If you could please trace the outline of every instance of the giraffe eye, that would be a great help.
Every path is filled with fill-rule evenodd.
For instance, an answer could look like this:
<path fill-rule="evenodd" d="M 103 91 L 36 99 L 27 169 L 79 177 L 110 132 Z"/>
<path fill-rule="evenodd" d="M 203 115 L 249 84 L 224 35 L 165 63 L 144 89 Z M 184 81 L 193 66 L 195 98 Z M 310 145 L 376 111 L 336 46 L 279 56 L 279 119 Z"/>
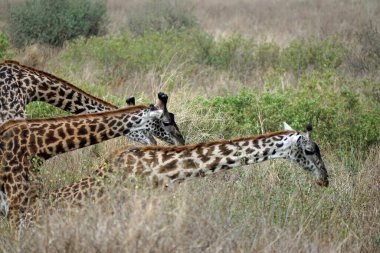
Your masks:
<path fill-rule="evenodd" d="M 309 150 L 305 149 L 306 156 L 307 155 L 313 155 L 315 152 L 313 150 Z"/>

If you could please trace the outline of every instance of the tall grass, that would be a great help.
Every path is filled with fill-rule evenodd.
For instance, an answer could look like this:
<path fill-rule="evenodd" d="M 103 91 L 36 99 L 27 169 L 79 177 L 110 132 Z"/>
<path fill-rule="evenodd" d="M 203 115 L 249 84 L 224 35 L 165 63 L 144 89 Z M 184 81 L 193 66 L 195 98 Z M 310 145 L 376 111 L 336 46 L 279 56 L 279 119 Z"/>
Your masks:
<path fill-rule="evenodd" d="M 378 178 L 379 150 L 378 146 L 370 151 L 360 168 L 360 172 L 357 176 L 347 175 L 344 165 L 333 156 L 325 155 L 329 171 L 332 176 L 332 186 L 327 189 L 316 188 L 310 184 L 309 180 L 298 167 L 282 162 L 271 163 L 246 167 L 222 174 L 191 181 L 179 185 L 172 191 L 165 191 L 148 187 L 140 181 L 127 182 L 122 186 L 110 187 L 106 202 L 95 204 L 90 202 L 81 209 L 59 210 L 45 217 L 40 225 L 24 232 L 17 241 L 13 241 L 14 234 L 2 234 L 2 239 L 9 243 L 2 246 L 4 251 L 37 252 L 59 252 L 63 251 L 78 252 L 183 252 L 278 252 L 375 252 L 379 246 L 379 229 L 378 212 L 380 207 Z"/>
<path fill-rule="evenodd" d="M 126 97 L 135 95 L 139 102 L 152 102 L 160 89 L 169 94 L 169 110 L 175 113 L 177 122 L 188 143 L 194 143 L 279 130 L 282 122 L 287 121 L 296 129 L 303 130 L 304 124 L 310 122 L 314 124 L 313 136 L 319 145 L 330 176 L 331 187 L 324 189 L 315 187 L 306 173 L 291 163 L 278 161 L 243 167 L 228 172 L 186 182 L 169 191 L 151 188 L 140 179 L 128 179 L 125 183 L 111 178 L 105 201 L 98 203 L 89 202 L 82 208 L 57 208 L 55 212 L 43 214 L 40 224 L 22 231 L 11 229 L 5 220 L 0 225 L 0 251 L 9 252 L 303 252 L 376 252 L 380 250 L 380 176 L 379 129 L 380 109 L 378 71 L 378 12 L 380 5 L 375 1 L 289 1 L 281 3 L 277 1 L 251 1 L 235 0 L 224 2 L 211 0 L 201 3 L 197 1 L 182 3 L 181 7 L 194 14 L 199 26 L 166 27 L 161 30 L 145 29 L 131 33 L 123 9 L 144 11 L 141 6 L 152 6 L 153 1 L 127 1 L 112 0 L 108 2 L 110 17 L 109 31 L 118 31 L 103 37 L 81 38 L 67 42 L 61 52 L 40 46 L 26 48 L 16 58 L 43 68 L 110 102 L 123 106 Z M 91 174 L 111 152 L 129 141 L 125 137 L 58 156 L 46 162 L 40 168 L 45 192 L 74 182 Z M 63 112 L 37 102 L 27 107 L 30 117 L 52 117 Z M 168 1 L 168 6 L 176 8 L 175 1 Z M 168 11 L 159 9 L 161 16 Z"/>

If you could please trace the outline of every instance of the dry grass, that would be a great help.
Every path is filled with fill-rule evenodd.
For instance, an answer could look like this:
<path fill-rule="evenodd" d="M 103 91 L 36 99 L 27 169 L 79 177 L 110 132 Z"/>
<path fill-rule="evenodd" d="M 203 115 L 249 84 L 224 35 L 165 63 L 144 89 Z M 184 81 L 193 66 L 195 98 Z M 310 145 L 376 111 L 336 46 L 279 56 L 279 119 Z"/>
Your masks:
<path fill-rule="evenodd" d="M 303 38 L 311 35 L 321 37 L 337 33 L 352 34 L 360 30 L 362 25 L 371 20 L 376 24 L 380 24 L 380 7 L 377 0 L 359 1 L 335 0 L 304 1 L 296 0 L 284 1 L 286 0 L 233 0 L 229 1 L 213 0 L 202 1 L 198 0 L 187 1 L 189 11 L 193 11 L 202 28 L 216 36 L 227 36 L 233 34 L 242 34 L 248 37 L 252 37 L 260 41 L 274 40 L 278 43 L 283 45 L 296 38 Z M 146 0 L 139 1 L 133 0 L 126 1 L 120 0 L 108 0 L 108 6 L 110 11 L 109 26 L 111 33 L 126 29 L 127 23 L 125 16 L 128 11 L 150 1 Z M 166 0 L 170 2 L 178 2 L 178 0 Z"/>
<path fill-rule="evenodd" d="M 333 156 L 327 155 L 325 158 L 332 176 L 332 183 L 329 189 L 317 188 L 310 184 L 309 179 L 299 168 L 284 162 L 267 163 L 180 184 L 172 191 L 151 188 L 139 181 L 126 182 L 123 187 L 119 184 L 109 188 L 108 199 L 103 203 L 90 203 L 82 209 L 60 210 L 44 218 L 41 224 L 20 234 L 10 232 L 2 234 L 0 241 L 8 242 L 1 247 L 6 252 L 217 252 L 375 252 L 378 246 L 380 223 L 378 217 L 380 209 L 380 194 L 379 187 L 380 173 L 378 169 L 380 153 L 377 147 L 371 151 L 363 162 L 358 175 L 347 175 L 345 166 Z M 278 181 L 267 180 L 270 174 L 277 174 Z"/>

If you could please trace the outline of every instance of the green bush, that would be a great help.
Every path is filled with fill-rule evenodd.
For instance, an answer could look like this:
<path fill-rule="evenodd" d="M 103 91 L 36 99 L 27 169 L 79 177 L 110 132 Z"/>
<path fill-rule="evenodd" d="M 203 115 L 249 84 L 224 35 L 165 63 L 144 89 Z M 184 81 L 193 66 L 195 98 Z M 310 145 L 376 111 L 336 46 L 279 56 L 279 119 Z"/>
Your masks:
<path fill-rule="evenodd" d="M 258 45 L 256 54 L 255 59 L 257 63 L 257 64 L 260 68 L 265 70 L 268 69 L 273 69 L 277 68 L 279 63 L 280 57 L 280 49 L 278 45 L 276 43 L 272 42 L 264 42 Z"/>
<path fill-rule="evenodd" d="M 283 49 L 280 56 L 281 67 L 285 70 L 294 72 L 299 77 L 306 69 L 314 69 L 320 71 L 331 68 L 334 69 L 338 68 L 343 62 L 347 50 L 338 37 L 332 37 L 324 40 L 320 40 L 315 38 L 311 38 L 308 40 L 295 40 L 291 42 L 289 46 Z"/>
<path fill-rule="evenodd" d="M 89 61 L 94 61 L 116 75 L 123 75 L 123 71 L 129 73 L 146 71 L 152 69 L 159 71 L 166 70 L 169 64 L 175 68 L 181 65 L 185 73 L 195 65 L 205 65 L 223 71 L 228 71 L 237 75 L 243 76 L 257 67 L 258 61 L 266 66 L 272 64 L 273 58 L 278 48 L 273 46 L 259 47 L 253 40 L 245 39 L 239 36 L 222 39 L 219 41 L 214 40 L 211 36 L 196 28 L 188 29 L 176 29 L 168 29 L 163 32 L 157 32 L 152 30 L 146 31 L 142 36 L 134 36 L 128 32 L 117 36 L 103 37 L 94 37 L 87 39 L 81 38 L 70 42 L 63 57 L 78 62 L 78 67 Z M 115 70 L 121 71 L 115 74 Z"/>
<path fill-rule="evenodd" d="M 261 94 L 249 89 L 243 90 L 236 95 L 229 95 L 210 99 L 198 98 L 196 103 L 202 103 L 204 108 L 213 110 L 214 114 L 222 114 L 226 120 L 218 126 L 214 126 L 214 130 L 221 134 L 226 138 L 256 134 L 263 132 L 275 131 L 281 129 L 283 120 L 287 122 L 296 129 L 303 131 L 306 124 L 310 122 L 315 126 L 314 138 L 320 142 L 333 146 L 338 150 L 346 151 L 352 148 L 359 149 L 365 149 L 380 141 L 380 109 L 371 101 L 360 99 L 358 94 L 347 89 L 337 92 L 325 85 L 323 90 L 316 86 L 310 87 L 305 85 L 296 90 L 285 90 L 278 92 L 265 92 Z"/>
<path fill-rule="evenodd" d="M 69 43 L 62 57 L 70 60 L 71 64 L 79 68 L 83 67 L 85 62 L 96 62 L 100 67 L 107 70 L 107 77 L 108 81 L 114 75 L 127 75 L 134 72 L 141 72 L 153 69 L 158 71 L 162 71 L 169 65 L 175 67 L 185 63 L 188 67 L 201 61 L 200 56 L 201 54 L 197 45 L 197 36 L 203 36 L 199 30 L 195 29 L 186 30 L 182 29 L 169 29 L 162 33 L 151 31 L 146 33 L 142 36 L 133 36 L 129 33 L 125 33 L 121 35 L 109 37 L 93 37 L 89 39 L 80 38 Z"/>
<path fill-rule="evenodd" d="M 12 4 L 8 6 L 7 27 L 12 42 L 17 46 L 22 46 L 33 43 L 38 43 L 49 44 L 55 46 L 60 46 L 66 41 L 81 36 L 86 37 L 99 34 L 106 11 L 106 6 L 105 1 L 101 0 L 92 1 L 90 0 L 62 0 L 58 1 L 52 0 L 28 0 L 21 4 Z"/>
<path fill-rule="evenodd" d="M 212 65 L 220 69 L 225 70 L 230 70 L 236 73 L 246 73 L 255 68 L 257 63 L 254 58 L 254 54 L 256 50 L 256 45 L 253 40 L 245 39 L 240 36 L 232 36 L 234 37 L 225 38 L 218 41 L 215 44 L 212 57 Z"/>
<path fill-rule="evenodd" d="M 229 73 L 232 77 L 244 82 L 250 78 L 256 71 L 261 71 L 263 79 L 271 79 L 277 82 L 282 80 L 277 76 L 287 72 L 296 73 L 297 80 L 303 77 L 306 72 L 315 72 L 326 73 L 331 70 L 337 72 L 345 59 L 346 49 L 338 37 L 332 37 L 324 40 L 294 41 L 287 47 L 281 50 L 279 46 L 273 42 L 258 43 L 253 40 L 239 36 L 232 36 L 216 40 L 216 39 L 198 28 L 171 28 L 161 32 L 153 30 L 147 30 L 141 35 L 137 36 L 127 32 L 116 36 L 94 37 L 87 39 L 81 38 L 68 43 L 68 48 L 62 56 L 70 60 L 71 65 L 73 60 L 79 62 L 78 69 L 87 62 L 97 62 L 99 67 L 107 70 L 107 79 L 115 75 L 123 76 L 127 73 L 141 72 L 153 69 L 158 72 L 181 66 L 181 73 L 186 75 L 196 68 L 207 68 Z"/>
<path fill-rule="evenodd" d="M 138 8 L 134 9 L 129 12 L 127 17 L 130 30 L 134 33 L 140 35 L 144 34 L 147 31 L 153 31 L 161 33 L 169 29 L 173 29 L 188 28 L 195 27 L 197 23 L 196 19 L 192 12 L 192 8 L 190 7 L 188 3 L 179 1 L 155 0 L 148 2 Z"/>
<path fill-rule="evenodd" d="M 5 58 L 9 55 L 7 51 L 10 45 L 9 41 L 7 37 L 4 33 L 0 32 L 0 59 L 4 59 Z"/>

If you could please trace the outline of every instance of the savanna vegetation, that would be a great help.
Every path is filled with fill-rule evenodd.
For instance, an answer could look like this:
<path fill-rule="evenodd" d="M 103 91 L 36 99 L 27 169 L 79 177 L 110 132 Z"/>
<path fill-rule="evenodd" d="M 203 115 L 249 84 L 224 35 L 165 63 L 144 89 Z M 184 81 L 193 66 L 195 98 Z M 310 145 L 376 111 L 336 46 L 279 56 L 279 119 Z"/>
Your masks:
<path fill-rule="evenodd" d="M 159 90 L 169 94 L 169 110 L 175 113 L 177 123 L 189 143 L 258 134 L 281 129 L 283 120 L 299 131 L 309 122 L 314 125 L 313 138 L 318 143 L 330 177 L 330 187 L 322 189 L 314 185 L 311 178 L 297 166 L 283 161 L 270 162 L 236 169 L 225 173 L 183 183 L 170 191 L 152 188 L 139 178 L 132 178 L 126 182 L 110 184 L 105 203 L 91 203 L 79 209 L 65 209 L 46 215 L 38 225 L 23 231 L 12 229 L 5 219 L 1 224 L 0 251 L 7 252 L 375 252 L 380 251 L 380 5 L 377 0 L 359 1 L 331 0 L 314 1 L 230 0 L 186 1 L 164 0 L 125 1 L 119 0 L 99 1 L 60 1 L 42 0 L 0 2 L 0 59 L 14 59 L 52 73 L 107 101 L 123 106 L 127 97 L 135 95 L 140 103 L 152 102 Z M 44 163 L 40 168 L 46 191 L 66 185 L 91 174 L 112 151 L 128 142 L 124 137 L 59 156 Z M 51 117 L 67 114 L 42 102 L 28 105 L 28 117 Z"/>

